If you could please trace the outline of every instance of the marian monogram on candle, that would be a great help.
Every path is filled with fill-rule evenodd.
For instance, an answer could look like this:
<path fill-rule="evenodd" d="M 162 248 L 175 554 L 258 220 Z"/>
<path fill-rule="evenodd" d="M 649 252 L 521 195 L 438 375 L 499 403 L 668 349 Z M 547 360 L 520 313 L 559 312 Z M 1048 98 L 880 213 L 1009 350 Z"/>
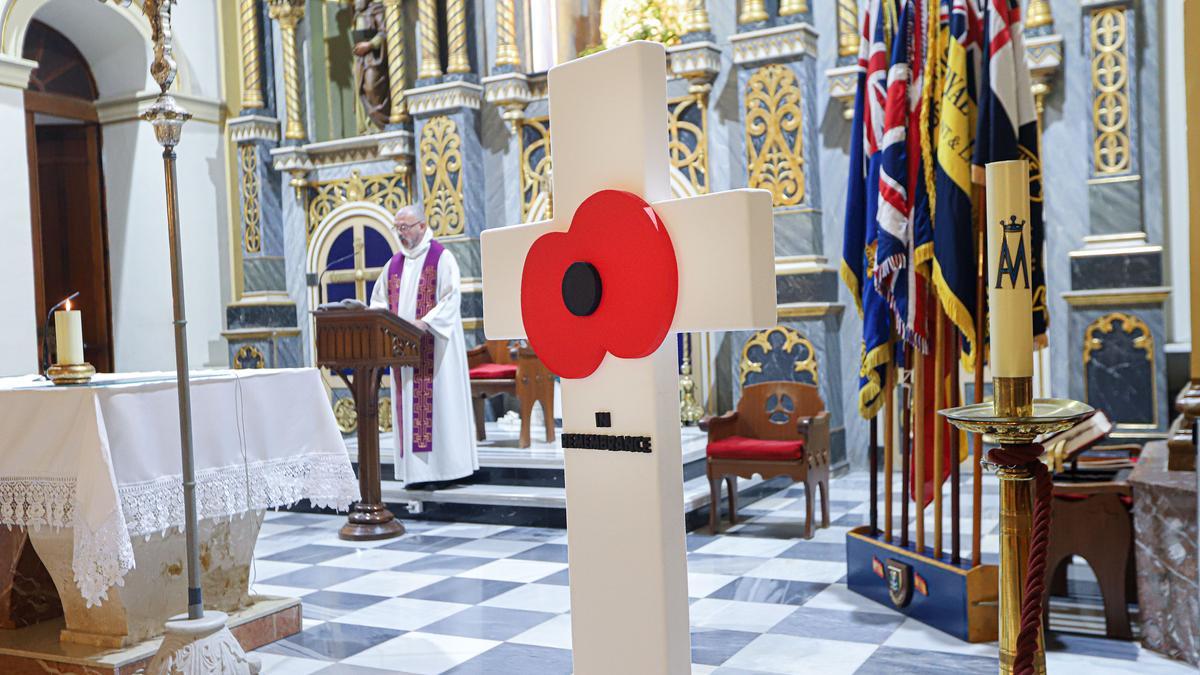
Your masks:
<path fill-rule="evenodd" d="M 1008 279 L 1007 288 L 1014 289 L 1019 288 L 1030 289 L 1030 277 L 1024 233 L 1027 224 L 1027 220 L 1019 220 L 1017 215 L 1012 215 L 1007 222 L 1001 221 L 1002 232 L 1001 243 L 996 270 L 995 289 L 1001 290 L 1005 288 L 1004 279 Z M 1018 279 L 1022 283 L 1018 287 Z M 1013 249 L 1015 245 L 1015 254 Z"/>

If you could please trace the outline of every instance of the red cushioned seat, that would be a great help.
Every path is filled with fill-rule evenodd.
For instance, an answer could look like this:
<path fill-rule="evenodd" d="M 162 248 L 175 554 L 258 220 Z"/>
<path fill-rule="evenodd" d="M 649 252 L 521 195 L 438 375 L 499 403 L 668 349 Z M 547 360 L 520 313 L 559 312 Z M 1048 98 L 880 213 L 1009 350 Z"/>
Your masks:
<path fill-rule="evenodd" d="M 766 460 L 780 461 L 801 459 L 803 455 L 804 442 L 800 440 L 789 441 L 763 440 L 738 436 L 731 436 L 708 444 L 706 453 L 709 457 L 725 459 Z"/>
<path fill-rule="evenodd" d="M 470 379 L 512 379 L 516 377 L 517 367 L 515 364 L 503 364 L 487 363 L 468 370 Z"/>

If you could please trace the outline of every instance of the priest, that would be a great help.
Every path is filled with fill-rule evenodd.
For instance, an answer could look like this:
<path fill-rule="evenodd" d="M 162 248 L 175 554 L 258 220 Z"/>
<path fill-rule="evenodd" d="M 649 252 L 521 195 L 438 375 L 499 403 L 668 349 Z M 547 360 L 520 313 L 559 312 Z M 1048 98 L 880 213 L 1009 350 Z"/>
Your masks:
<path fill-rule="evenodd" d="M 461 283 L 459 267 L 453 255 L 433 238 L 420 204 L 404 206 L 395 214 L 394 227 L 400 241 L 400 251 L 394 255 L 373 287 L 371 308 L 385 308 L 425 331 L 422 341 L 423 360 L 416 368 L 393 369 L 395 478 L 409 488 L 438 488 L 450 481 L 467 477 L 479 468 L 464 338 L 460 313 Z"/>

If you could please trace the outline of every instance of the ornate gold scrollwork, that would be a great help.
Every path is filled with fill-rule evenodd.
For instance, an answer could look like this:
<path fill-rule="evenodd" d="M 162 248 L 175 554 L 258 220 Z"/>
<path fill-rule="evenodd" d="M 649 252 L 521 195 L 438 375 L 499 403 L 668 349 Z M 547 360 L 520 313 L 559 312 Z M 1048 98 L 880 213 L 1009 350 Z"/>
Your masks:
<path fill-rule="evenodd" d="M 265 368 L 265 358 L 261 350 L 254 345 L 242 345 L 234 356 L 233 369 L 260 369 Z"/>
<path fill-rule="evenodd" d="M 681 190 L 672 185 L 676 197 L 707 193 L 709 189 L 708 180 L 708 151 L 705 100 L 703 94 L 690 94 L 686 96 L 672 99 L 668 102 L 668 129 L 669 135 L 668 148 L 673 174 L 677 172 L 688 181 L 691 189 L 685 194 L 678 194 Z"/>
<path fill-rule="evenodd" d="M 385 433 L 391 432 L 393 428 L 392 398 L 385 396 L 379 398 L 378 409 L 378 427 L 380 432 Z"/>
<path fill-rule="evenodd" d="M 805 197 L 801 99 L 800 89 L 792 69 L 780 64 L 770 64 L 757 69 L 748 81 L 745 103 L 745 118 L 748 182 L 750 187 L 767 189 L 772 193 L 774 206 L 789 206 L 801 203 Z"/>
<path fill-rule="evenodd" d="M 398 173 L 362 176 L 358 170 L 353 170 L 348 178 L 311 183 L 311 197 L 309 201 L 307 231 L 310 238 L 317 225 L 336 207 L 346 202 L 366 201 L 379 205 L 390 213 L 395 213 L 400 207 L 411 203 L 409 188 L 405 174 Z"/>
<path fill-rule="evenodd" d="M 462 170 L 461 139 L 456 123 L 448 117 L 439 115 L 431 118 L 423 125 L 419 147 L 426 198 L 424 204 L 428 224 L 435 236 L 462 234 L 465 226 L 465 218 L 462 189 Z"/>
<path fill-rule="evenodd" d="M 757 332 L 747 340 L 743 347 L 739 370 L 740 382 L 744 385 L 750 373 L 762 373 L 763 364 L 750 359 L 750 350 L 755 347 L 759 347 L 764 355 L 772 351 L 771 337 L 774 333 L 782 335 L 785 339 L 780 351 L 786 354 L 793 354 L 798 346 L 803 350 L 797 354 L 793 367 L 793 373 L 808 373 L 812 378 L 812 385 L 819 384 L 817 362 L 814 348 L 810 340 L 793 328 L 785 326 L 776 326 Z"/>
<path fill-rule="evenodd" d="M 333 410 L 338 428 L 344 434 L 349 434 L 355 432 L 357 428 L 357 414 L 354 400 L 348 396 L 337 398 L 333 405 Z"/>
<path fill-rule="evenodd" d="M 1128 33 L 1127 18 L 1123 7 L 1109 7 L 1095 11 L 1091 17 L 1092 73 L 1093 98 L 1092 112 L 1095 135 L 1093 146 L 1094 171 L 1098 174 L 1117 174 L 1129 170 L 1132 162 L 1131 144 L 1128 129 L 1131 114 L 1128 94 L 1129 68 L 1127 54 Z"/>
<path fill-rule="evenodd" d="M 258 253 L 262 251 L 261 230 L 261 214 L 259 200 L 258 156 L 257 147 L 251 143 L 242 145 L 239 149 L 241 176 L 241 194 L 243 229 L 243 240 L 244 250 L 248 253 Z"/>
<path fill-rule="evenodd" d="M 550 150 L 549 117 L 543 117 L 525 119 L 519 126 L 518 137 L 520 145 L 520 160 L 521 214 L 522 222 L 530 222 L 552 218 L 553 214 L 551 183 L 552 163 Z"/>

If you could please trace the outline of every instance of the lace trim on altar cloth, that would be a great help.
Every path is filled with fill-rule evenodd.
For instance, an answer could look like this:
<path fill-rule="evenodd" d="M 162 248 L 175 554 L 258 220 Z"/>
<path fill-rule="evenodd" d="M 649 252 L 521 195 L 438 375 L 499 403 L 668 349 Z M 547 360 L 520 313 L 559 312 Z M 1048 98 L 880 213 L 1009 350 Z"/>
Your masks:
<path fill-rule="evenodd" d="M 344 452 L 312 454 L 202 470 L 197 472 L 196 497 L 199 520 L 229 518 L 248 511 L 290 505 L 307 498 L 314 507 L 345 511 L 359 496 L 358 484 Z M 122 507 L 130 536 L 146 536 L 183 526 L 184 520 L 182 483 L 179 476 L 167 476 L 155 480 L 119 486 Z"/>
<path fill-rule="evenodd" d="M 153 535 L 184 527 L 183 491 L 180 475 L 118 486 L 121 508 L 108 515 L 96 529 L 89 528 L 76 503 L 75 478 L 35 478 L 0 480 L 0 524 L 35 529 L 73 527 L 73 571 L 77 586 L 89 607 L 105 601 L 109 587 L 123 585 L 123 576 L 136 565 L 130 537 Z M 307 498 L 314 507 L 345 511 L 359 496 L 358 484 L 344 451 L 300 456 L 202 470 L 197 473 L 196 493 L 199 519 L 230 518 L 249 511 L 290 505 Z"/>

